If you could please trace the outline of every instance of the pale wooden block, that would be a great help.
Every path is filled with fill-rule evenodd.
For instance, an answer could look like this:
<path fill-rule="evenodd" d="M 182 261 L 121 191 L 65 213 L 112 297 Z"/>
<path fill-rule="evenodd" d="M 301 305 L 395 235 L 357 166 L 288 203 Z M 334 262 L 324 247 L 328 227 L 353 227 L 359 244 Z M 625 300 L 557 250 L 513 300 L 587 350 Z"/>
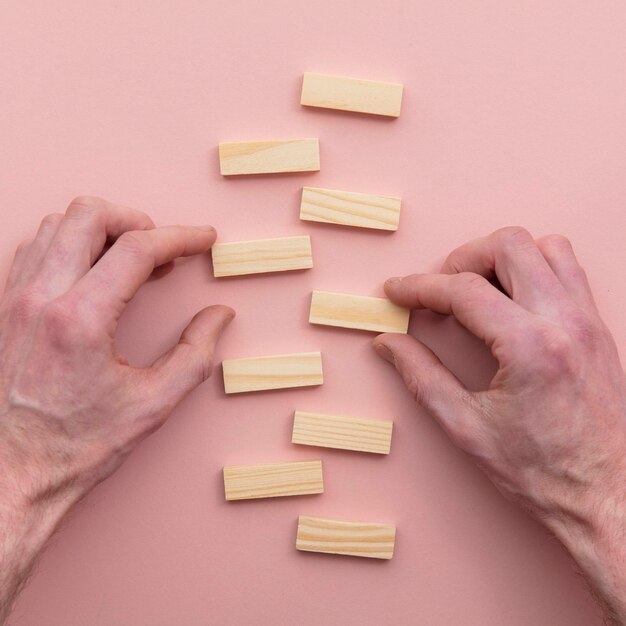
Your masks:
<path fill-rule="evenodd" d="M 221 277 L 309 269 L 313 267 L 311 241 L 308 235 L 288 237 L 214 244 L 212 248 L 213 271 L 215 277 Z"/>
<path fill-rule="evenodd" d="M 314 386 L 323 384 L 322 358 L 320 352 L 305 353 L 225 360 L 223 362 L 223 373 L 225 390 L 226 394 L 296 387 Z"/>
<path fill-rule="evenodd" d="M 355 227 L 393 231 L 398 229 L 400 216 L 401 202 L 400 198 L 362 193 L 319 188 L 303 187 L 300 211 L 300 220 L 329 223 Z"/>
<path fill-rule="evenodd" d="M 393 422 L 335 415 L 295 411 L 292 436 L 292 443 L 297 444 L 365 452 L 383 454 L 389 454 L 391 445 Z"/>
<path fill-rule="evenodd" d="M 302 551 L 317 552 L 373 558 L 386 559 L 392 559 L 395 543 L 396 527 L 392 524 L 372 523 L 331 520 L 307 516 L 299 516 L 297 533 L 296 548 Z"/>
<path fill-rule="evenodd" d="M 320 170 L 319 142 L 317 138 L 302 139 L 279 141 L 231 142 L 219 143 L 220 172 L 223 176 L 250 174 L 264 174 L 275 173 L 316 171 Z"/>
<path fill-rule="evenodd" d="M 301 95 L 301 105 L 395 117 L 400 115 L 403 90 L 403 84 L 383 82 L 305 72 L 304 76 Z"/>
<path fill-rule="evenodd" d="M 323 493 L 324 489 L 323 483 L 322 464 L 321 460 L 310 461 L 275 463 L 255 465 L 243 465 L 224 467 L 223 471 L 226 501 L 236 500 L 303 495 Z"/>
<path fill-rule="evenodd" d="M 406 333 L 408 329 L 410 310 L 399 306 L 384 298 L 361 296 L 321 291 L 313 291 L 311 301 L 309 323 L 380 332 Z"/>

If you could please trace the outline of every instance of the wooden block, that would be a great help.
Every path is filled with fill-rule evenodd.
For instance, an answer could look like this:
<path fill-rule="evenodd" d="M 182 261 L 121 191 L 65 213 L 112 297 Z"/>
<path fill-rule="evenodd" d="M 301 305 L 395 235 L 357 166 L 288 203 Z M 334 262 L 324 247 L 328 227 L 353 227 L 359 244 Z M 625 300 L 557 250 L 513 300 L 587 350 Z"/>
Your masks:
<path fill-rule="evenodd" d="M 320 169 L 319 142 L 317 138 L 281 141 L 230 142 L 219 144 L 220 171 L 223 176 L 250 174 L 266 174 L 275 173 L 317 171 Z"/>
<path fill-rule="evenodd" d="M 386 298 L 370 297 L 320 291 L 313 291 L 311 301 L 309 323 L 381 332 L 406 333 L 408 329 L 410 310 L 396 305 Z"/>
<path fill-rule="evenodd" d="M 226 394 L 275 389 L 323 385 L 322 357 L 320 352 L 294 354 L 223 360 L 224 385 Z"/>
<path fill-rule="evenodd" d="M 393 422 L 352 417 L 295 411 L 292 438 L 292 443 L 297 444 L 366 452 L 382 454 L 389 454 L 390 450 Z"/>
<path fill-rule="evenodd" d="M 296 548 L 302 551 L 316 552 L 384 559 L 392 559 L 394 550 L 396 529 L 394 524 L 355 522 L 331 520 L 306 516 L 299 516 L 297 533 Z"/>
<path fill-rule="evenodd" d="M 212 248 L 213 269 L 215 277 L 222 277 L 307 269 L 313 268 L 313 263 L 310 236 L 298 236 L 268 239 L 214 244 Z"/>
<path fill-rule="evenodd" d="M 238 500 L 314 494 L 323 493 L 324 489 L 323 485 L 322 464 L 321 460 L 310 461 L 231 466 L 223 469 L 226 501 Z"/>
<path fill-rule="evenodd" d="M 402 84 L 375 81 L 305 72 L 303 81 L 301 97 L 301 105 L 395 117 L 400 115 L 403 88 Z"/>
<path fill-rule="evenodd" d="M 303 187 L 300 211 L 300 220 L 329 223 L 355 227 L 393 231 L 398 230 L 400 214 L 401 198 L 319 188 Z"/>

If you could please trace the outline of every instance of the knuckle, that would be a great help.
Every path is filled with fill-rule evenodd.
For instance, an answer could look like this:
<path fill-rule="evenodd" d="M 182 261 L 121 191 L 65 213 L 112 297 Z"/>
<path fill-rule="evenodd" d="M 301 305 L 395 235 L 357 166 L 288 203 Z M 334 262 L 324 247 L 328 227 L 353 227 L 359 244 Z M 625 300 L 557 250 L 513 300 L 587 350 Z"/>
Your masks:
<path fill-rule="evenodd" d="M 457 274 L 463 272 L 463 265 L 460 258 L 459 252 L 460 248 L 458 248 L 450 253 L 444 262 L 443 267 L 447 273 Z"/>
<path fill-rule="evenodd" d="M 85 195 L 81 195 L 74 198 L 70 203 L 70 207 L 74 206 L 83 207 L 92 207 L 100 205 L 102 203 L 102 199 L 98 197 L 94 196 Z"/>
<path fill-rule="evenodd" d="M 212 351 L 203 350 L 192 344 L 187 344 L 191 357 L 190 361 L 194 366 L 195 381 L 199 384 L 207 380 L 212 375 L 214 359 Z"/>
<path fill-rule="evenodd" d="M 59 331 L 65 331 L 69 328 L 75 328 L 76 320 L 75 312 L 61 300 L 54 300 L 47 305 L 44 310 L 42 316 L 42 321 L 46 329 L 54 332 Z"/>
<path fill-rule="evenodd" d="M 149 246 L 148 241 L 143 231 L 126 231 L 117 240 L 115 245 L 122 249 L 126 253 L 136 257 L 144 256 L 149 253 Z"/>
<path fill-rule="evenodd" d="M 564 376 L 572 374 L 576 371 L 579 364 L 576 355 L 576 346 L 570 335 L 557 327 L 544 327 L 531 334 L 531 357 L 529 361 L 531 366 L 540 377 L 547 382 L 551 382 Z"/>
<path fill-rule="evenodd" d="M 479 289 L 483 289 L 484 287 L 489 285 L 488 281 L 481 275 L 471 272 L 462 272 L 452 277 L 452 281 L 455 288 L 463 292 L 473 291 Z"/>
<path fill-rule="evenodd" d="M 12 320 L 16 321 L 27 321 L 32 319 L 40 314 L 45 305 L 43 297 L 34 290 L 31 289 L 22 291 L 16 295 L 13 299 L 10 307 Z"/>
<path fill-rule="evenodd" d="M 605 328 L 600 319 L 594 317 L 582 310 L 578 309 L 574 309 L 565 315 L 565 324 L 572 337 L 579 343 L 587 347 L 592 347 L 603 341 L 605 334 Z"/>
<path fill-rule="evenodd" d="M 534 239 L 528 230 L 523 227 L 516 226 L 502 228 L 494 233 L 496 238 L 500 243 L 504 249 L 516 249 L 523 248 L 534 245 Z"/>
<path fill-rule="evenodd" d="M 26 252 L 27 252 L 31 245 L 33 241 L 32 239 L 21 241 L 16 248 L 15 257 L 21 256 Z"/>
<path fill-rule="evenodd" d="M 212 374 L 214 360 L 212 354 L 204 353 L 191 344 L 183 343 L 179 345 L 178 350 L 184 350 L 185 360 L 185 382 L 184 386 L 187 391 L 199 385 L 209 379 Z"/>
<path fill-rule="evenodd" d="M 72 200 L 66 211 L 66 217 L 73 219 L 82 219 L 97 216 L 103 211 L 103 202 L 100 198 L 88 196 L 78 196 Z"/>
<path fill-rule="evenodd" d="M 63 218 L 63 215 L 58 213 L 47 214 L 42 220 L 41 223 L 41 228 L 47 228 L 57 226 Z"/>
<path fill-rule="evenodd" d="M 209 379 L 212 373 L 213 369 L 213 359 L 212 355 L 204 355 L 200 360 L 199 370 L 200 372 L 200 377 L 201 383 Z"/>
<path fill-rule="evenodd" d="M 82 317 L 78 306 L 69 298 L 60 298 L 49 303 L 45 308 L 42 314 L 42 327 L 48 339 L 52 344 L 67 347 L 80 347 L 91 348 L 99 341 L 100 335 L 95 324 Z"/>
<path fill-rule="evenodd" d="M 544 247 L 550 250 L 561 251 L 572 251 L 573 249 L 571 242 L 568 238 L 560 234 L 551 234 L 542 238 L 541 242 Z"/>
<path fill-rule="evenodd" d="M 430 395 L 427 390 L 427 389 L 421 382 L 419 377 L 413 373 L 405 374 L 405 383 L 406 387 L 414 401 L 419 405 L 427 409 L 430 407 Z"/>

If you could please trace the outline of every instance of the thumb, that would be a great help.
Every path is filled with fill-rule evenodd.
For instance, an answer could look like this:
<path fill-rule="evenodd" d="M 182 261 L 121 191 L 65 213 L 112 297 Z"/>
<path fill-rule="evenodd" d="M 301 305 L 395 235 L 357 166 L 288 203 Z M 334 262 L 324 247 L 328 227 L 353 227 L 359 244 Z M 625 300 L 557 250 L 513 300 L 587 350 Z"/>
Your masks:
<path fill-rule="evenodd" d="M 221 305 L 214 305 L 199 311 L 184 330 L 177 345 L 158 359 L 150 369 L 152 379 L 152 383 L 163 396 L 176 403 L 196 387 L 209 378 L 212 370 L 213 358 L 216 345 L 224 329 L 235 316 L 234 310 L 229 307 Z"/>
<path fill-rule="evenodd" d="M 454 442 L 463 447 L 463 440 L 472 427 L 468 422 L 471 417 L 476 401 L 474 396 L 429 348 L 412 336 L 395 333 L 387 333 L 377 336 L 373 343 L 374 348 L 381 357 L 393 364 L 416 402 L 430 412 L 437 420 Z"/>

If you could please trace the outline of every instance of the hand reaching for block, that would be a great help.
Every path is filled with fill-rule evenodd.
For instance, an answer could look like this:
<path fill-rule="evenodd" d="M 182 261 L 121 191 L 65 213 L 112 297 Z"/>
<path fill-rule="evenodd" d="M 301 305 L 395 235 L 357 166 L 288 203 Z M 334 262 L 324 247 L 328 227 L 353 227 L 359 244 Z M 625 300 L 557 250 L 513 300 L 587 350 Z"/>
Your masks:
<path fill-rule="evenodd" d="M 626 510 L 626 382 L 614 340 L 600 318 L 586 278 L 567 239 L 556 235 L 537 240 L 521 228 L 504 228 L 487 237 L 468 243 L 451 253 L 439 274 L 423 274 L 391 279 L 384 285 L 388 297 L 397 305 L 455 315 L 459 322 L 488 345 L 500 366 L 487 391 L 469 391 L 424 344 L 407 335 L 382 334 L 373 342 L 378 353 L 394 365 L 417 402 L 433 414 L 455 444 L 470 454 L 504 495 L 524 505 L 564 543 L 611 612 L 626 620 L 626 547 L 624 523 Z M 504 293 L 489 282 L 497 280 Z"/>
<path fill-rule="evenodd" d="M 147 215 L 94 198 L 76 198 L 64 214 L 45 217 L 35 238 L 18 249 L 0 305 L 0 624 L 35 557 L 64 514 L 96 484 L 114 471 L 139 441 L 161 426 L 178 402 L 210 375 L 215 344 L 235 313 L 226 306 L 210 306 L 200 311 L 184 330 L 179 343 L 147 369 L 132 368 L 115 350 L 114 335 L 118 320 L 126 304 L 157 267 L 170 265 L 177 257 L 203 253 L 210 249 L 217 235 L 212 227 L 172 226 L 158 229 Z"/>

